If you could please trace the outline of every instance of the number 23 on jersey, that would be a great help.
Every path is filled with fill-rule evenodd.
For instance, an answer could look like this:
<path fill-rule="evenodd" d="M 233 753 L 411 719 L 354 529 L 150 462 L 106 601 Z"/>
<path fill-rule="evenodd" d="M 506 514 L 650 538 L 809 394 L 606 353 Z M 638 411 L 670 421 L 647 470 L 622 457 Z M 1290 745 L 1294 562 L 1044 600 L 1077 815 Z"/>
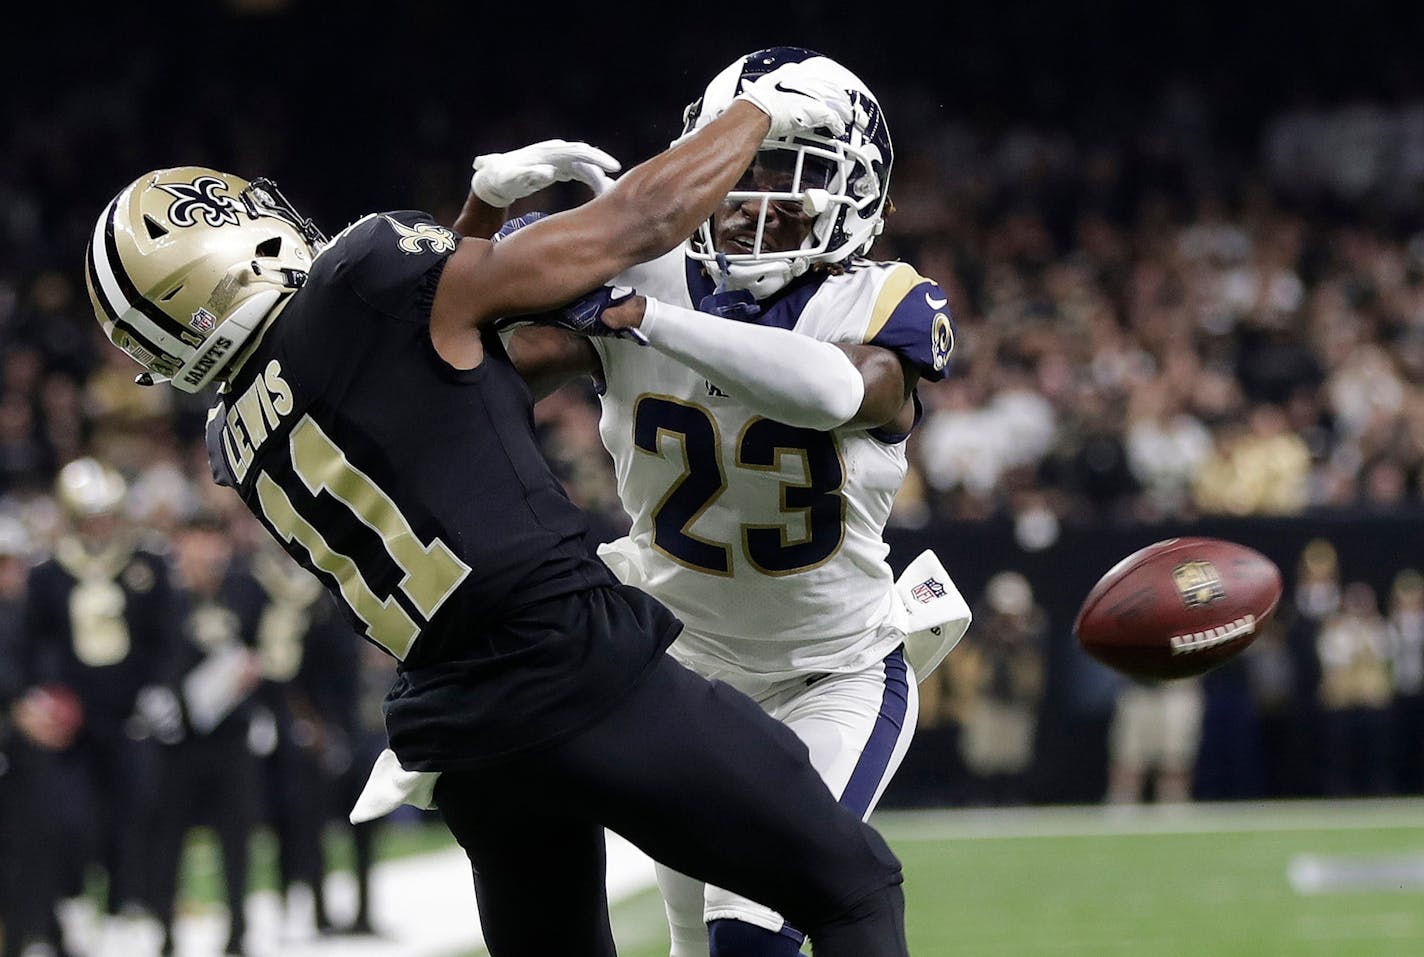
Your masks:
<path fill-rule="evenodd" d="M 779 509 L 787 521 L 762 524 L 742 523 L 740 546 L 754 569 L 770 576 L 791 575 L 814 568 L 832 558 L 844 542 L 846 503 L 843 494 L 845 467 L 834 435 L 756 416 L 743 428 L 735 447 L 735 468 L 764 472 L 778 472 L 787 456 L 802 460 L 804 480 L 779 482 Z M 691 529 L 727 488 L 728 481 L 717 424 L 711 413 L 703 407 L 666 396 L 645 394 L 634 403 L 633 445 L 643 453 L 674 461 L 680 444 L 682 471 L 651 510 L 653 546 L 685 567 L 716 575 L 733 574 L 733 543 L 710 540 Z M 795 518 L 804 523 L 804 533 L 794 538 L 789 522 Z"/>

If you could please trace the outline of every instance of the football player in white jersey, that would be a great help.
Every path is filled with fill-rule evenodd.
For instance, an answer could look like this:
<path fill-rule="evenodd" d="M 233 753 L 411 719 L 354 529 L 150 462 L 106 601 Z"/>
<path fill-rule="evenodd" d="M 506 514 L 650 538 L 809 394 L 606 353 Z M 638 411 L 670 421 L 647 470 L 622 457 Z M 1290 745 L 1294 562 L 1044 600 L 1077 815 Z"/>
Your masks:
<path fill-rule="evenodd" d="M 686 624 L 670 653 L 693 669 L 739 688 L 799 734 L 826 783 L 843 802 L 867 818 L 907 749 L 916 722 L 917 684 L 964 629 L 937 632 L 926 650 L 907 664 L 905 603 L 897 599 L 883 531 L 907 468 L 904 443 L 920 416 L 915 383 L 944 377 L 953 339 L 947 297 L 940 286 L 904 263 L 863 258 L 883 225 L 893 148 L 878 104 L 863 82 L 835 61 L 801 48 L 778 47 L 743 56 L 719 74 L 686 113 L 684 135 L 694 133 L 728 106 L 744 84 L 786 62 L 815 62 L 851 90 L 856 116 L 843 135 L 800 134 L 769 140 L 726 201 L 682 248 L 630 270 L 547 324 L 520 325 L 507 335 L 508 352 L 537 396 L 577 375 L 592 374 L 601 384 L 601 436 L 615 463 L 619 496 L 633 523 L 627 536 L 599 550 L 618 577 L 657 596 Z M 658 881 L 669 911 L 673 957 L 768 957 L 798 954 L 805 936 L 766 907 L 659 866 Z M 549 157 L 536 147 L 480 158 L 474 186 L 497 170 L 505 180 Z M 933 599 L 954 588 L 939 570 L 917 594 Z M 554 178 L 583 180 L 598 190 L 596 170 L 570 168 Z M 468 205 L 455 227 L 466 234 L 483 224 Z M 541 215 L 528 214 L 499 231 L 504 236 Z M 488 205 L 508 205 L 510 193 L 493 189 Z M 535 189 L 551 181 L 546 167 L 528 180 Z"/>

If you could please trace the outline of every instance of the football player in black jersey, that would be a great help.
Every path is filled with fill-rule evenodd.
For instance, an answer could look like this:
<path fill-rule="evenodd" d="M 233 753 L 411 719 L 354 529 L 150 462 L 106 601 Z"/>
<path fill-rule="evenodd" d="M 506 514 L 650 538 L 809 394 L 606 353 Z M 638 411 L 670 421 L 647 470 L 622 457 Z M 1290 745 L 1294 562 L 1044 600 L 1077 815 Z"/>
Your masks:
<path fill-rule="evenodd" d="M 393 764 L 379 762 L 370 788 L 376 805 L 432 800 L 471 860 L 485 941 L 494 957 L 606 957 L 615 953 L 605 896 L 603 828 L 611 828 L 671 867 L 770 904 L 805 928 L 821 957 L 876 957 L 906 954 L 900 864 L 876 832 L 835 801 L 810 764 L 800 739 L 741 694 L 686 670 L 664 653 L 681 625 L 661 604 L 617 582 L 586 546 L 587 518 L 570 502 L 540 452 L 533 430 L 531 395 L 502 348 L 495 320 L 565 308 L 559 321 L 575 321 L 602 284 L 626 268 L 670 250 L 711 214 L 769 135 L 824 127 L 839 133 L 851 115 L 850 98 L 838 81 L 790 63 L 748 85 L 716 121 L 628 173 L 596 201 L 538 222 L 501 243 L 454 234 L 420 211 L 365 215 L 329 242 L 268 183 L 192 166 L 151 172 L 124 189 L 98 218 L 85 265 L 96 314 L 111 339 L 159 379 L 189 393 L 220 385 L 209 428 L 210 459 L 218 482 L 232 486 L 278 540 L 337 595 L 360 632 L 399 661 L 385 710 Z M 572 178 L 602 154 L 573 149 L 548 180 Z M 490 236 L 507 214 L 490 206 L 465 219 Z"/>
<path fill-rule="evenodd" d="M 219 839 L 228 912 L 227 954 L 241 954 L 246 931 L 245 904 L 248 881 L 249 842 L 259 815 L 259 763 L 264 723 L 268 742 L 275 738 L 270 716 L 259 710 L 256 696 L 262 669 L 256 645 L 266 595 L 251 573 L 233 561 L 233 548 L 222 518 L 206 512 L 185 516 L 173 535 L 172 603 L 166 614 L 177 630 L 165 667 L 164 683 L 182 704 L 183 732 L 164 746 L 160 782 L 161 804 L 155 817 L 151 855 L 156 906 L 163 931 L 162 954 L 174 953 L 174 916 L 178 879 L 186 835 L 194 826 L 210 825 Z"/>
<path fill-rule="evenodd" d="M 124 516 L 128 483 L 115 467 L 89 455 L 67 463 L 56 476 L 55 495 L 67 522 L 50 555 L 29 576 L 25 613 L 25 638 L 34 683 L 72 696 L 76 705 L 71 735 L 54 747 L 53 792 L 46 797 L 57 838 L 38 850 L 48 866 L 58 865 L 59 892 L 64 898 L 82 899 L 89 865 L 98 865 L 107 876 L 105 932 L 118 929 L 133 914 L 151 907 L 144 881 L 145 821 L 149 820 L 154 793 L 157 754 L 145 722 L 139 717 L 144 690 L 156 685 L 169 637 L 166 630 L 167 576 L 162 557 L 137 545 L 137 535 Z"/>
<path fill-rule="evenodd" d="M 51 691 L 36 684 L 23 619 L 32 545 L 27 527 L 16 517 L 0 514 L 0 955 L 11 957 L 25 953 L 58 953 L 62 940 L 55 908 L 58 892 L 54 848 L 60 833 L 49 810 L 54 794 L 52 777 L 55 752 L 70 741 L 74 732 Z"/>
<path fill-rule="evenodd" d="M 348 729 L 356 691 L 357 659 L 350 653 L 351 628 L 319 581 L 299 566 L 269 538 L 264 538 L 244 561 L 266 596 L 257 633 L 262 666 L 261 700 L 276 720 L 275 750 L 263 761 L 263 788 L 266 817 L 276 838 L 279 899 L 291 904 L 293 886 L 302 884 L 311 892 L 314 929 L 323 933 L 335 930 L 326 905 L 324 880 L 327 869 L 323 838 L 338 793 L 339 776 L 352 762 Z"/>

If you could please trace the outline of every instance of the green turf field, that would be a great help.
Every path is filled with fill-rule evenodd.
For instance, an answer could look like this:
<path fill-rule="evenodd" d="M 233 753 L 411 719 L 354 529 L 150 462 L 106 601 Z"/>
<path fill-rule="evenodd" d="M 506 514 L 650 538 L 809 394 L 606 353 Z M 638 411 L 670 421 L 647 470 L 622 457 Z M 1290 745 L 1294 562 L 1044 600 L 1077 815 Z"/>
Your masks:
<path fill-rule="evenodd" d="M 1424 802 L 1371 802 L 1215 806 L 1115 814 L 1100 808 L 998 812 L 884 813 L 875 821 L 905 863 L 910 951 L 921 957 L 1421 957 L 1424 946 Z M 614 913 L 621 957 L 668 957 L 660 904 L 650 892 L 619 905 Z M 1322 860 L 1340 867 L 1357 886 L 1321 893 L 1297 893 L 1289 878 L 1290 869 Z"/>
<path fill-rule="evenodd" d="M 1239 804 L 1117 810 L 1098 807 L 983 811 L 882 812 L 874 821 L 905 863 L 910 948 L 916 957 L 1424 957 L 1424 800 L 1374 802 Z M 621 957 L 668 957 L 661 900 L 650 890 L 616 905 L 613 916 Z M 185 861 L 185 894 L 189 901 L 220 901 L 220 880 L 210 836 L 199 831 Z M 382 837 L 381 856 L 388 859 L 451 846 L 451 839 L 440 824 L 390 828 Z M 269 835 L 254 842 L 254 888 L 270 884 L 272 849 Z M 345 842 L 332 841 L 333 866 L 346 867 Z M 1320 881 L 1334 874 L 1345 886 L 1330 888 Z"/>

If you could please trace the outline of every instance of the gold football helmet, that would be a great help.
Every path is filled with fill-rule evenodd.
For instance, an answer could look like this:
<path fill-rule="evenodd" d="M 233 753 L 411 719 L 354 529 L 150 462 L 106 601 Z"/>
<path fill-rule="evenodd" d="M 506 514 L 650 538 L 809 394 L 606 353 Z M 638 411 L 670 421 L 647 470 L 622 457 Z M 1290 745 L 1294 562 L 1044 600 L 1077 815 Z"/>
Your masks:
<path fill-rule="evenodd" d="M 119 511 L 127 495 L 127 482 L 117 470 L 95 458 L 86 456 L 71 461 L 58 471 L 55 486 L 55 498 L 68 516 L 78 519 L 114 514 Z"/>
<path fill-rule="evenodd" d="M 326 239 L 310 220 L 299 216 L 269 179 L 250 180 L 203 167 L 179 167 L 146 173 L 118 194 L 97 221 L 86 255 L 86 279 L 96 316 L 111 341 L 147 369 L 140 382 L 168 381 L 183 392 L 197 393 L 218 377 L 246 342 L 303 285 L 314 255 Z"/>

